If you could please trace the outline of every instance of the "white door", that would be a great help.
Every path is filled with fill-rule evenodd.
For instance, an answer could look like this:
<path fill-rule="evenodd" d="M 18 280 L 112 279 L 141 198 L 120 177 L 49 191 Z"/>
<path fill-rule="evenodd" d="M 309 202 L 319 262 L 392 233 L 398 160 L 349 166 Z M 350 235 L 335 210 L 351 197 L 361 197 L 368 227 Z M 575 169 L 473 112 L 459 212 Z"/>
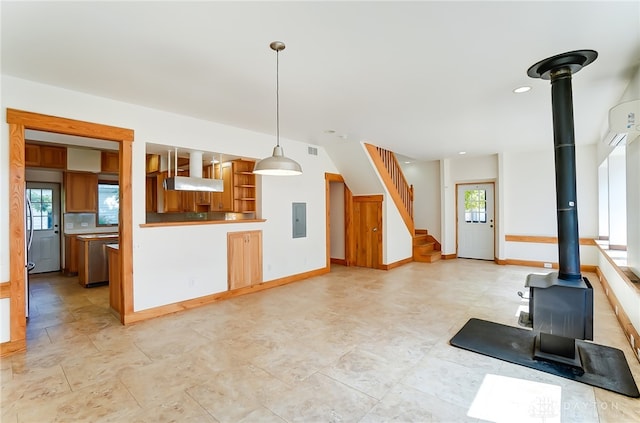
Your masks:
<path fill-rule="evenodd" d="M 30 249 L 28 253 L 28 260 L 36 264 L 31 273 L 51 272 L 60 270 L 61 243 L 60 226 L 60 184 L 51 183 L 27 182 L 26 194 L 31 203 L 32 219 L 27 219 L 27 225 L 33 223 L 33 237 Z"/>
<path fill-rule="evenodd" d="M 461 258 L 468 258 L 490 260 L 495 259 L 494 246 L 495 233 L 494 228 L 494 184 L 460 184 L 457 189 L 458 237 L 458 247 L 457 256 Z"/>

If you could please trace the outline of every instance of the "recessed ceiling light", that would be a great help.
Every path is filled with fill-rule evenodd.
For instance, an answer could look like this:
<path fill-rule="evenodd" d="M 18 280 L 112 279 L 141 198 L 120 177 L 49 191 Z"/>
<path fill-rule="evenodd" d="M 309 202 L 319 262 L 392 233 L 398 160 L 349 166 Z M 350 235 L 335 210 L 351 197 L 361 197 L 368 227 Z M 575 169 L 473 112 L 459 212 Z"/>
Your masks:
<path fill-rule="evenodd" d="M 333 134 L 337 131 L 334 130 L 328 129 L 324 131 L 324 133 L 329 134 Z"/>
<path fill-rule="evenodd" d="M 465 155 L 466 153 L 466 151 L 461 151 L 457 154 L 461 155 Z"/>
<path fill-rule="evenodd" d="M 412 162 L 410 161 L 404 161 L 404 164 L 409 164 Z"/>
<path fill-rule="evenodd" d="M 523 93 L 527 92 L 532 88 L 529 86 L 522 86 L 513 90 L 514 93 Z"/>

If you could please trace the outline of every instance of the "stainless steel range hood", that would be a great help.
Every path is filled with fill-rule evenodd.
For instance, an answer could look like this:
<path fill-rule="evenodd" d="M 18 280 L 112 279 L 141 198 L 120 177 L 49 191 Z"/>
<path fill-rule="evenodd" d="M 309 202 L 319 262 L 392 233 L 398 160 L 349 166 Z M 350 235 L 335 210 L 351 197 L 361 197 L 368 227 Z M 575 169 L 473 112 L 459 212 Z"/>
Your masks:
<path fill-rule="evenodd" d="M 202 152 L 190 152 L 189 168 L 190 176 L 170 176 L 164 179 L 163 185 L 166 190 L 185 191 L 223 192 L 223 179 L 202 178 Z M 177 174 L 177 150 L 176 148 L 175 159 L 175 169 Z M 169 168 L 168 175 L 171 175 L 170 166 L 171 161 L 168 157 Z"/>
<path fill-rule="evenodd" d="M 185 191 L 195 191 L 218 192 L 223 192 L 223 180 L 219 179 L 215 179 L 192 177 L 173 176 L 175 177 L 165 178 L 164 183 L 164 187 L 166 190 Z"/>

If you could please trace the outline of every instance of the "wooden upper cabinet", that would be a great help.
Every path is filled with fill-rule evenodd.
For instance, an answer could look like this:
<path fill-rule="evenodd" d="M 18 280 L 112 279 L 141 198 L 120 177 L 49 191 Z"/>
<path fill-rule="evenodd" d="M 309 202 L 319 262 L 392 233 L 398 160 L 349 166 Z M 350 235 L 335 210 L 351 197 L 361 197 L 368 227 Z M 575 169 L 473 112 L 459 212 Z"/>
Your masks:
<path fill-rule="evenodd" d="M 211 211 L 233 211 L 233 190 L 232 171 L 231 166 L 222 166 L 222 172 L 219 164 L 215 165 L 214 176 L 217 179 L 223 179 L 223 191 L 211 193 Z"/>
<path fill-rule="evenodd" d="M 167 171 L 158 173 L 156 177 L 157 189 L 156 196 L 157 194 L 157 212 L 161 213 L 166 212 L 183 212 L 182 199 L 182 193 L 178 191 L 165 190 L 163 182 L 167 175 Z"/>
<path fill-rule="evenodd" d="M 26 143 L 25 146 L 25 166 L 32 167 L 39 167 L 57 169 L 66 169 L 67 163 L 67 153 L 65 147 L 61 147 L 45 145 L 31 144 Z"/>
<path fill-rule="evenodd" d="M 119 173 L 119 152 L 109 151 L 101 151 L 101 172 L 106 173 Z"/>
<path fill-rule="evenodd" d="M 40 166 L 40 145 L 29 144 L 25 144 L 25 166 Z"/>
<path fill-rule="evenodd" d="M 151 173 L 155 173 L 159 171 L 160 169 L 160 155 L 156 154 L 146 154 L 146 172 L 147 174 Z"/>
<path fill-rule="evenodd" d="M 64 184 L 65 194 L 65 212 L 77 212 L 97 213 L 97 197 L 98 175 L 93 173 L 75 172 L 65 172 Z"/>

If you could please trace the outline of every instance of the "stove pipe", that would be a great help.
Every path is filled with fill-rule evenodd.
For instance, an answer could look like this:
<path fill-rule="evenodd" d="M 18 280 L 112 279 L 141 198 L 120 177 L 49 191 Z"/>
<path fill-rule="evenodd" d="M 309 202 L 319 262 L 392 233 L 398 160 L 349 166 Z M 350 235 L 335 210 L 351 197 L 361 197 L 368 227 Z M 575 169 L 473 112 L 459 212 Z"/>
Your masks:
<path fill-rule="evenodd" d="M 559 268 L 558 279 L 570 281 L 578 281 L 582 279 L 580 268 L 578 225 L 576 190 L 575 142 L 572 99 L 572 75 L 597 58 L 597 52 L 590 50 L 581 50 L 561 54 L 548 58 L 537 63 L 530 68 L 527 73 L 530 77 L 551 80 L 555 159 L 556 185 L 557 222 L 558 234 Z"/>

